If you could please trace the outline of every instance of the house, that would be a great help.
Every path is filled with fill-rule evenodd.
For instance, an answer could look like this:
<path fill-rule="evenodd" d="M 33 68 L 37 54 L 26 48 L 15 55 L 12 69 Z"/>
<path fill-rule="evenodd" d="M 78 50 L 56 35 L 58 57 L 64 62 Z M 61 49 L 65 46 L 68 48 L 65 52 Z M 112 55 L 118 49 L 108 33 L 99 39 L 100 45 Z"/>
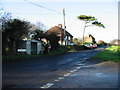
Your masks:
<path fill-rule="evenodd" d="M 64 40 L 64 29 L 62 28 L 62 24 L 58 24 L 58 26 L 55 26 L 49 29 L 46 33 L 46 34 L 50 35 L 48 34 L 55 33 L 58 37 L 59 35 L 60 39 L 58 43 L 61 45 L 64 45 L 66 42 L 66 45 L 72 45 L 73 41 L 73 37 L 69 32 L 65 31 L 65 36 L 66 36 Z M 64 41 L 65 41 L 65 42 L 64 43 Z"/>
<path fill-rule="evenodd" d="M 115 39 L 110 42 L 111 45 L 115 45 L 120 46 L 120 40 L 119 39 Z"/>
<path fill-rule="evenodd" d="M 89 35 L 84 37 L 84 42 L 87 43 L 96 43 L 95 39 L 91 34 L 87 34 Z"/>

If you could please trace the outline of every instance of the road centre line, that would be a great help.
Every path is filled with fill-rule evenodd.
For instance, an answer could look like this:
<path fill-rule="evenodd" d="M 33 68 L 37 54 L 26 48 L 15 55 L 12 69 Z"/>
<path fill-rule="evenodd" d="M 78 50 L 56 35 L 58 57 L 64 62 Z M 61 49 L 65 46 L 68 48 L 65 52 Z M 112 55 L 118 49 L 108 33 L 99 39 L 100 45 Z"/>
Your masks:
<path fill-rule="evenodd" d="M 60 77 L 58 78 L 59 80 L 64 79 L 64 77 Z"/>
<path fill-rule="evenodd" d="M 79 66 L 74 69 L 69 72 L 71 73 L 67 73 L 63 75 L 65 77 L 58 77 L 58 79 L 53 80 L 56 82 L 57 82 L 63 79 L 65 79 L 63 78 L 71 75 L 71 74 L 81 68 L 81 65 L 84 65 L 84 64 L 77 63 L 79 64 L 76 65 L 80 65 L 80 66 Z M 48 83 L 44 85 L 40 88 L 45 88 L 43 89 L 48 88 L 49 88 L 55 84 L 52 83 Z M 86 59 L 86 58 L 85 57 L 85 59 Z"/>
<path fill-rule="evenodd" d="M 71 73 L 77 71 L 77 69 L 72 70 L 70 71 Z"/>
<path fill-rule="evenodd" d="M 53 81 L 57 81 L 56 82 L 60 80 L 56 79 Z"/>
<path fill-rule="evenodd" d="M 71 75 L 71 73 L 67 73 L 63 75 L 66 77 L 68 76 Z"/>
<path fill-rule="evenodd" d="M 84 66 L 84 64 L 78 63 L 77 66 Z"/>
<path fill-rule="evenodd" d="M 41 88 L 48 88 L 54 85 L 53 83 L 47 83 L 47 84 L 42 86 Z"/>
<path fill-rule="evenodd" d="M 77 70 L 81 68 L 81 66 L 75 68 L 77 69 Z"/>

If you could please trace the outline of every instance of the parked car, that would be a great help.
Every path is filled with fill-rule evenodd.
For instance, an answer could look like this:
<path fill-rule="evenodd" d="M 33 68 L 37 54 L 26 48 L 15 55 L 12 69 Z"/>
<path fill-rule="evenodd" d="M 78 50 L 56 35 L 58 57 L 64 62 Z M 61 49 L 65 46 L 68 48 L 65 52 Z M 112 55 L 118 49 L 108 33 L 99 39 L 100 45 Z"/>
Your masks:
<path fill-rule="evenodd" d="M 86 47 L 92 47 L 92 44 L 85 44 Z"/>
<path fill-rule="evenodd" d="M 88 47 L 90 49 L 96 48 L 98 46 L 95 44 L 85 44 L 85 47 Z"/>
<path fill-rule="evenodd" d="M 92 46 L 93 48 L 97 48 L 97 44 L 93 44 Z"/>

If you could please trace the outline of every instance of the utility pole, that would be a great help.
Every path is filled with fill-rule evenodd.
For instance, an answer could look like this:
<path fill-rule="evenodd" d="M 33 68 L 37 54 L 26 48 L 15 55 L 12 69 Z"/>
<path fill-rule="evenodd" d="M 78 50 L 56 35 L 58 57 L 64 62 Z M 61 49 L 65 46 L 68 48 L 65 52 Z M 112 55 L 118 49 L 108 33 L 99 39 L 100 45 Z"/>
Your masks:
<path fill-rule="evenodd" d="M 66 46 L 66 32 L 65 19 L 65 9 L 63 7 L 63 14 L 64 26 L 64 40 Z"/>

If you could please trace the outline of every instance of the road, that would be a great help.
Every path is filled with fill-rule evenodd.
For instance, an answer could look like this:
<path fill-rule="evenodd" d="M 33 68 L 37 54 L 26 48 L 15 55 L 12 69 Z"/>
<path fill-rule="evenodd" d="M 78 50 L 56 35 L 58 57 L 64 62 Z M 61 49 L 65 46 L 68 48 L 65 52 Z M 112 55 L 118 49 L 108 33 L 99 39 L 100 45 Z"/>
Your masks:
<path fill-rule="evenodd" d="M 76 71 L 77 72 L 80 69 L 83 64 L 83 62 L 91 57 L 104 50 L 104 48 L 96 48 L 98 49 L 91 50 L 87 50 L 78 52 L 74 52 L 62 55 L 53 56 L 37 58 L 38 59 L 34 59 L 23 61 L 15 62 L 3 63 L 3 69 L 2 67 L 3 73 L 2 72 L 3 77 L 2 78 L 3 80 L 2 85 L 3 83 L 3 88 L 50 88 L 54 87 L 61 88 L 61 86 L 55 85 L 58 83 L 59 85 L 61 84 L 60 82 L 65 80 L 66 78 L 70 76 L 74 76 Z M 67 89 L 67 85 L 66 83 L 66 87 Z M 70 82 L 73 83 L 75 82 Z M 62 83 L 64 83 L 63 81 Z M 64 86 L 65 88 L 65 85 Z M 74 88 L 74 85 L 73 86 Z"/>

